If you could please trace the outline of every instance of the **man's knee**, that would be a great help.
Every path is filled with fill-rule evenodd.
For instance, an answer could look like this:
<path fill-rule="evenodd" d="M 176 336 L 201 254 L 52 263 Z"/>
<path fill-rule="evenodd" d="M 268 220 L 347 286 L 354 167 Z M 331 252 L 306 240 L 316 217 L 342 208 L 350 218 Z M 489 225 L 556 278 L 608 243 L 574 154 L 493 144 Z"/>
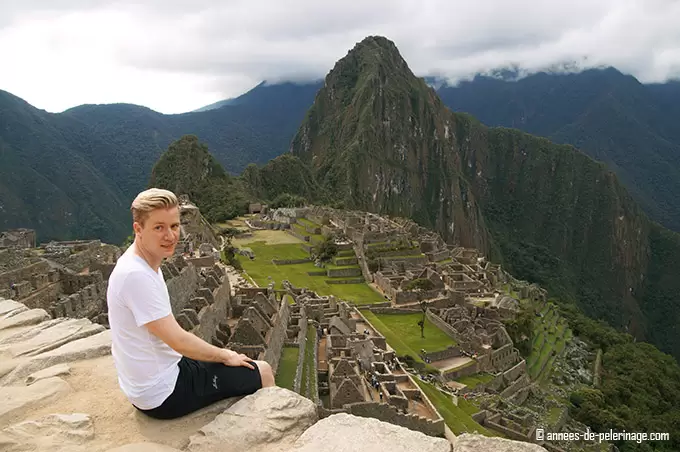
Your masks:
<path fill-rule="evenodd" d="M 272 368 L 271 368 L 270 364 L 265 361 L 261 361 L 257 360 L 259 361 L 255 361 L 258 367 L 260 374 L 262 382 L 262 386 L 264 387 L 275 386 L 275 380 Z"/>

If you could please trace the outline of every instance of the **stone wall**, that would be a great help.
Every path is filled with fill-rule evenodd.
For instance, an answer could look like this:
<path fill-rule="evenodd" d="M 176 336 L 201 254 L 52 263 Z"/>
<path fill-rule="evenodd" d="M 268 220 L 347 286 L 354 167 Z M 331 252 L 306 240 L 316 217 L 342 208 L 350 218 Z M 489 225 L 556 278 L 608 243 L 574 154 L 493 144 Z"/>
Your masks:
<path fill-rule="evenodd" d="M 509 368 L 514 365 L 517 361 L 518 357 L 518 353 L 514 348 L 512 343 L 508 343 L 497 349 L 492 351 L 490 359 L 490 363 L 493 368 L 498 371 L 503 371 Z"/>
<path fill-rule="evenodd" d="M 362 275 L 361 269 L 357 267 L 351 267 L 349 268 L 343 268 L 327 269 L 327 277 L 353 277 Z"/>
<path fill-rule="evenodd" d="M 450 257 L 450 251 L 448 250 L 444 250 L 442 251 L 436 252 L 429 254 L 428 255 L 429 260 L 432 262 L 436 262 L 440 261 L 445 260 Z"/>
<path fill-rule="evenodd" d="M 224 276 L 219 287 L 213 290 L 207 287 L 199 289 L 190 300 L 191 305 L 197 310 L 198 324 L 192 332 L 207 342 L 212 343 L 212 339 L 219 327 L 220 323 L 226 322 L 229 316 L 231 299 L 230 291 L 231 293 L 230 284 L 228 278 Z M 204 306 L 196 306 L 197 303 L 196 298 L 202 299 L 200 303 Z"/>
<path fill-rule="evenodd" d="M 428 257 L 424 256 L 413 256 L 411 257 L 380 257 L 379 259 L 382 261 L 383 265 L 386 265 L 393 262 L 398 262 L 402 263 L 407 268 L 415 268 L 420 267 L 429 263 Z"/>
<path fill-rule="evenodd" d="M 528 442 L 533 442 L 533 439 L 519 429 L 515 428 L 511 425 L 505 425 L 505 420 L 499 417 L 501 415 L 495 415 L 487 418 L 483 426 L 490 428 L 499 432 L 503 433 L 507 438 L 519 441 Z"/>
<path fill-rule="evenodd" d="M 42 260 L 41 261 L 19 268 L 2 273 L 0 273 L 0 287 L 5 288 L 9 288 L 12 283 L 18 283 L 25 280 L 30 280 L 31 276 L 35 274 L 47 274 L 51 269 L 50 265 L 46 261 Z"/>
<path fill-rule="evenodd" d="M 62 292 L 61 285 L 59 282 L 54 282 L 38 290 L 33 291 L 23 299 L 18 297 L 14 299 L 20 299 L 28 308 L 33 309 L 37 308 L 44 309 L 49 312 L 50 306 L 58 300 L 59 296 Z"/>
<path fill-rule="evenodd" d="M 270 337 L 264 359 L 267 362 L 272 366 L 274 373 L 276 373 L 280 359 L 282 350 L 286 339 L 286 331 L 290 316 L 290 306 L 285 300 L 280 302 L 279 310 L 274 321 L 274 325 L 270 333 Z"/>
<path fill-rule="evenodd" d="M 375 418 L 380 420 L 386 422 L 408 428 L 412 430 L 419 431 L 429 436 L 442 437 L 444 436 L 445 425 L 443 419 L 435 421 L 413 414 L 399 412 L 396 408 L 385 403 L 367 402 L 352 403 L 345 406 L 348 413 L 358 416 Z"/>
<path fill-rule="evenodd" d="M 299 351 L 293 390 L 299 394 L 301 390 L 301 386 L 305 352 L 307 344 L 307 318 L 304 314 L 300 319 L 298 323 L 299 327 L 298 342 L 298 349 Z"/>
<path fill-rule="evenodd" d="M 70 255 L 68 252 L 64 254 L 60 253 L 55 254 L 45 253 L 44 256 L 60 264 L 77 273 L 84 271 L 89 269 L 91 265 L 101 263 L 115 263 L 122 253 L 121 248 L 114 245 L 104 244 L 97 240 L 85 242 L 77 245 L 66 245 L 70 251 Z M 70 242 L 56 242 L 57 247 Z M 49 244 L 45 247 L 49 249 Z"/>
<path fill-rule="evenodd" d="M 358 260 L 355 256 L 352 256 L 348 257 L 336 257 L 334 260 L 334 265 L 341 266 L 345 266 L 356 265 L 358 264 Z"/>
<path fill-rule="evenodd" d="M 451 346 L 444 350 L 430 353 L 425 353 L 427 358 L 432 361 L 438 361 L 458 357 L 462 355 L 458 346 Z"/>
<path fill-rule="evenodd" d="M 512 396 L 520 390 L 526 387 L 530 382 L 528 375 L 524 374 L 524 375 L 511 384 L 511 385 L 501 392 L 501 397 L 508 398 Z"/>
<path fill-rule="evenodd" d="M 394 302 L 397 304 L 411 303 L 418 302 L 422 300 L 430 299 L 439 297 L 444 290 L 438 289 L 434 289 L 427 291 L 396 291 Z"/>
<path fill-rule="evenodd" d="M 354 278 L 338 280 L 325 280 L 325 283 L 330 284 L 359 284 L 364 283 L 364 279 L 360 277 L 361 278 Z"/>
<path fill-rule="evenodd" d="M 503 377 L 506 383 L 509 383 L 514 381 L 523 374 L 526 373 L 526 362 L 523 358 L 520 362 L 510 369 L 503 373 Z"/>
<path fill-rule="evenodd" d="M 59 300 L 54 300 L 48 307 L 44 308 L 50 313 L 53 318 L 65 317 L 78 318 L 87 318 L 92 319 L 107 312 L 106 299 L 107 282 L 103 281 L 98 282 L 87 286 L 77 292 Z"/>
<path fill-rule="evenodd" d="M 375 314 L 407 314 L 420 313 L 423 311 L 417 307 L 413 308 L 385 307 L 375 307 L 369 304 L 368 309 Z"/>
<path fill-rule="evenodd" d="M 454 370 L 448 371 L 443 374 L 444 379 L 448 380 L 452 380 L 467 376 L 473 375 L 479 373 L 480 369 L 479 362 L 468 363 L 468 365 Z"/>
<path fill-rule="evenodd" d="M 8 247 L 27 248 L 36 248 L 36 233 L 35 229 L 19 228 L 17 229 L 13 229 L 0 232 L 0 246 Z"/>
<path fill-rule="evenodd" d="M 426 315 L 429 320 L 444 332 L 448 336 L 454 340 L 458 342 L 464 342 L 464 340 L 453 327 L 429 309 L 426 311 Z"/>
<path fill-rule="evenodd" d="M 104 280 L 108 280 L 111 274 L 115 267 L 116 263 L 103 263 L 95 262 L 90 265 L 89 270 L 90 273 L 97 272 L 101 273 Z"/>
<path fill-rule="evenodd" d="M 297 230 L 293 229 L 287 229 L 285 232 L 305 242 L 309 242 L 311 237 L 307 235 L 303 235 L 297 232 Z"/>
<path fill-rule="evenodd" d="M 300 259 L 294 259 L 282 260 L 272 259 L 272 263 L 276 265 L 289 265 L 306 263 L 311 262 L 311 258 L 304 258 Z"/>
<path fill-rule="evenodd" d="M 235 295 L 243 295 L 247 298 L 254 298 L 258 293 L 262 293 L 266 295 L 268 294 L 268 287 L 241 287 L 235 290 Z"/>
<path fill-rule="evenodd" d="M 195 266 L 196 267 L 211 267 L 215 264 L 215 260 L 214 256 L 210 255 L 211 256 L 207 256 L 196 258 L 188 258 L 187 261 L 190 264 Z"/>
<path fill-rule="evenodd" d="M 166 280 L 167 287 L 171 302 L 172 311 L 175 313 L 179 313 L 187 306 L 188 306 L 191 299 L 198 288 L 199 276 L 198 270 L 195 266 L 188 265 L 180 270 L 179 275 Z"/>

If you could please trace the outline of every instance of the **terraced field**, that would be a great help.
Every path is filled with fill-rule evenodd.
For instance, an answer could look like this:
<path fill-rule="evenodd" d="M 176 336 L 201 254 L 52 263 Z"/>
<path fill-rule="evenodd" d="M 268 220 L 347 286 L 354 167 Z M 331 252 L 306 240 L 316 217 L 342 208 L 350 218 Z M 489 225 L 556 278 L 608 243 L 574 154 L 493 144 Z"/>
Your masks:
<path fill-rule="evenodd" d="M 566 320 L 562 319 L 555 308 L 551 304 L 546 304 L 541 311 L 541 317 L 537 317 L 534 323 L 534 336 L 531 353 L 527 359 L 527 370 L 532 379 L 542 381 L 548 376 L 556 358 L 564 349 L 567 343 L 572 337 L 572 331 L 568 328 Z"/>
<path fill-rule="evenodd" d="M 233 243 L 242 248 L 250 248 L 255 255 L 255 259 L 250 259 L 244 256 L 238 256 L 239 261 L 248 275 L 260 286 L 266 286 L 273 280 L 277 289 L 282 287 L 282 282 L 285 278 L 297 287 L 306 287 L 315 291 L 320 295 L 334 295 L 342 299 L 358 304 L 372 304 L 386 301 L 382 295 L 365 283 L 358 264 L 338 266 L 331 263 L 324 268 L 317 267 L 311 262 L 295 264 L 277 265 L 273 261 L 305 259 L 309 257 L 309 252 L 304 249 L 305 242 L 284 231 L 271 230 L 269 231 L 256 231 L 251 238 L 240 239 Z M 349 270 L 350 276 L 344 276 L 328 277 L 328 270 L 338 271 Z M 354 250 L 343 250 L 335 260 L 354 257 Z"/>

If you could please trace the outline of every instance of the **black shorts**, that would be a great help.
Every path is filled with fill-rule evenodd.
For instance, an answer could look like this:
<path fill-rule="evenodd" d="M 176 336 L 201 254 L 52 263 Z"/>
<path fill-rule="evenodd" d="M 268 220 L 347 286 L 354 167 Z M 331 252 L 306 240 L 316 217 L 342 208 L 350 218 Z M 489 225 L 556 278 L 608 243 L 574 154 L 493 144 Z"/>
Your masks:
<path fill-rule="evenodd" d="M 237 367 L 227 366 L 221 363 L 197 361 L 183 356 L 178 364 L 179 368 L 179 375 L 173 392 L 160 406 L 147 410 L 136 408 L 149 416 L 158 419 L 171 419 L 183 416 L 226 398 L 251 394 L 255 392 L 262 387 L 261 377 L 256 362 L 250 362 L 255 368 L 254 370 L 241 366 Z"/>

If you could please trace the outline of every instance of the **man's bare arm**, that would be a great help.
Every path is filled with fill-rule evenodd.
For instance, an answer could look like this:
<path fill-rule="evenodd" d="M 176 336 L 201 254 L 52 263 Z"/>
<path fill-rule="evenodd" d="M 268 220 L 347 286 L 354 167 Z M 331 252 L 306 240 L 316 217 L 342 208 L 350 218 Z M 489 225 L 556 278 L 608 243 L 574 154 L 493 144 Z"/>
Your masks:
<path fill-rule="evenodd" d="M 243 355 L 230 350 L 217 347 L 210 344 L 195 335 L 184 330 L 177 322 L 173 315 L 171 314 L 160 319 L 150 322 L 145 325 L 149 331 L 160 339 L 173 349 L 184 356 L 196 360 L 212 362 L 221 362 L 226 365 L 235 366 L 244 366 L 253 369 L 254 367 L 250 363 L 251 359 Z"/>

